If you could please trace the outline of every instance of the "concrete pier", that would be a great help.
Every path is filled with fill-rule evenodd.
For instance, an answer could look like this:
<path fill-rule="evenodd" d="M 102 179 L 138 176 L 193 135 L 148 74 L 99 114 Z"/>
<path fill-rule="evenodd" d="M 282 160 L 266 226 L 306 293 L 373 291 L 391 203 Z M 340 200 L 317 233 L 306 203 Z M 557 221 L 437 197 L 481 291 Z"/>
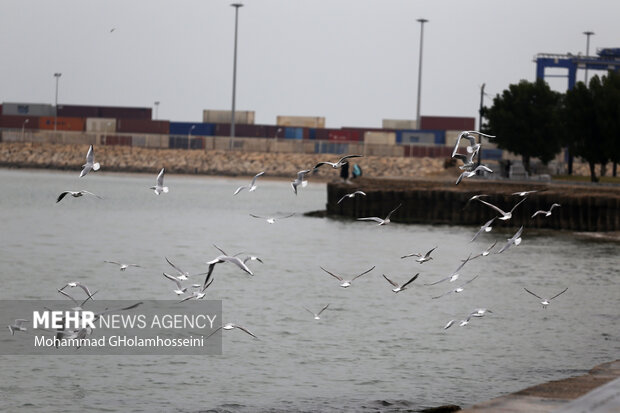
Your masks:
<path fill-rule="evenodd" d="M 527 181 L 518 182 L 501 180 L 472 179 L 455 186 L 454 181 L 440 180 L 392 180 L 363 178 L 350 183 L 334 182 L 328 184 L 327 214 L 355 218 L 372 216 L 383 217 L 398 205 L 403 205 L 391 218 L 393 222 L 431 224 L 462 225 L 480 225 L 498 214 L 495 210 L 477 201 L 467 202 L 473 195 L 488 194 L 483 199 L 507 212 L 523 198 L 512 194 L 516 192 L 535 190 L 513 213 L 513 218 L 502 226 L 557 229 L 561 230 L 602 232 L 609 231 L 620 231 L 620 187 L 616 186 L 547 183 Z M 538 210 L 548 210 L 554 202 L 562 206 L 553 210 L 551 216 L 530 217 Z M 356 190 L 364 191 L 368 196 L 359 196 L 337 203 L 341 197 Z"/>

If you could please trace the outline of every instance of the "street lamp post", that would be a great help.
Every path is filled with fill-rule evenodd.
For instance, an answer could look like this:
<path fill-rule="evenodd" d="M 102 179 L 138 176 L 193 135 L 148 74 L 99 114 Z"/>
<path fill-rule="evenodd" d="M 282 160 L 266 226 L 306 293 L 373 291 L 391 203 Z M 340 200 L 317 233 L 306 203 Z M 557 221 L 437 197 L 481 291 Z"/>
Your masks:
<path fill-rule="evenodd" d="M 419 52 L 419 60 L 418 81 L 417 102 L 416 125 L 417 128 L 420 129 L 420 116 L 421 94 L 421 89 L 422 67 L 423 45 L 423 32 L 424 24 L 429 20 L 422 18 L 416 20 L 421 23 L 420 45 Z"/>
<path fill-rule="evenodd" d="M 483 104 L 483 99 L 485 94 L 484 90 L 485 88 L 485 84 L 484 82 L 481 86 L 480 98 L 479 113 L 479 121 L 478 130 L 480 131 L 482 130 L 482 126 Z M 479 148 L 478 152 L 477 161 L 477 165 L 481 165 L 481 151 Z M 478 134 L 478 143 L 481 144 L 481 140 L 482 138 L 480 134 Z"/>
<path fill-rule="evenodd" d="M 590 36 L 596 33 L 590 31 L 586 31 L 582 33 L 587 36 L 586 55 L 586 61 L 589 56 Z M 585 71 L 584 83 L 585 83 L 587 87 L 588 70 L 588 62 L 586 62 Z"/>
<path fill-rule="evenodd" d="M 58 100 L 58 92 L 59 78 L 60 78 L 62 74 L 58 72 L 54 73 L 54 75 L 56 80 L 55 97 L 55 106 L 54 110 L 55 114 L 54 121 L 54 132 L 56 132 L 57 128 L 57 120 Z"/>
<path fill-rule="evenodd" d="M 196 125 L 192 125 L 189 130 L 188 133 L 188 140 L 187 149 L 190 150 L 191 146 L 190 144 L 191 140 L 191 133 L 194 128 L 195 130 Z"/>
<path fill-rule="evenodd" d="M 25 119 L 22 125 L 22 134 L 21 139 L 22 143 L 24 140 L 25 126 L 28 122 L 29 124 L 29 119 Z"/>
<path fill-rule="evenodd" d="M 156 101 L 154 102 L 155 108 L 155 120 L 159 119 L 158 118 L 158 107 L 160 103 L 160 101 Z"/>
<path fill-rule="evenodd" d="M 231 132 L 230 149 L 232 150 L 234 146 L 233 142 L 235 135 L 235 119 L 236 79 L 237 53 L 238 14 L 239 8 L 244 6 L 240 3 L 234 3 L 230 5 L 235 8 L 235 23 L 234 46 L 233 75 L 232 94 L 232 101 L 231 124 Z"/>

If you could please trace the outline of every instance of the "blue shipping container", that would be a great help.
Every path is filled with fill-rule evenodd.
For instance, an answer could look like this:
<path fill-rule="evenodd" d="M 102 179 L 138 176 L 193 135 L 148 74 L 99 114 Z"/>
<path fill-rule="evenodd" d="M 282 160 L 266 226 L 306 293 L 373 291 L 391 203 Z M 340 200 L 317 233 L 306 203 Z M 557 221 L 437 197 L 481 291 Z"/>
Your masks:
<path fill-rule="evenodd" d="M 285 138 L 288 139 L 303 139 L 303 128 L 301 127 L 286 127 L 285 130 Z"/>
<path fill-rule="evenodd" d="M 348 149 L 349 143 L 325 142 L 319 142 L 315 144 L 315 153 L 323 153 L 340 154 L 344 154 L 348 153 Z"/>
<path fill-rule="evenodd" d="M 437 130 L 396 130 L 396 142 L 400 144 L 410 144 L 433 145 L 433 144 L 440 145 L 445 144 L 445 131 Z"/>
<path fill-rule="evenodd" d="M 211 123 L 193 122 L 170 122 L 170 135 L 188 135 L 191 129 L 191 135 L 200 136 L 213 136 L 215 131 L 215 124 Z M 194 127 L 192 130 L 192 125 Z"/>

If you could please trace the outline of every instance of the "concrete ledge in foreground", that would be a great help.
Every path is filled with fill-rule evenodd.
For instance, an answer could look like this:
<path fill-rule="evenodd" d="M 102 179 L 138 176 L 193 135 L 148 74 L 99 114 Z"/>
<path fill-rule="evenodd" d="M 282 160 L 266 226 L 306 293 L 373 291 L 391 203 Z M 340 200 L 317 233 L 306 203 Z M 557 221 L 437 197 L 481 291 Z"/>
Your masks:
<path fill-rule="evenodd" d="M 620 412 L 620 359 L 597 366 L 584 375 L 537 385 L 511 394 L 495 398 L 485 402 L 466 408 L 462 412 L 477 413 L 495 412 L 506 413 L 518 412 L 537 413 L 576 413 L 580 412 L 603 413 Z"/>

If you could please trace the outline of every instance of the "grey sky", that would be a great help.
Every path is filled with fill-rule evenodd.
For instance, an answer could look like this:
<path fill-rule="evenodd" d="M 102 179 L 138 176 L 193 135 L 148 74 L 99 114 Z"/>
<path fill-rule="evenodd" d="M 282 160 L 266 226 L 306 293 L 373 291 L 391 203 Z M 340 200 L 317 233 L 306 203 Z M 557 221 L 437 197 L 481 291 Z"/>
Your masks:
<path fill-rule="evenodd" d="M 422 16 L 430 21 L 425 25 L 421 114 L 437 116 L 477 116 L 481 84 L 486 82 L 486 91 L 493 96 L 521 79 L 535 80 L 535 53 L 585 53 L 586 43 L 585 29 L 594 31 L 590 46 L 591 55 L 600 47 L 620 47 L 620 2 L 612 0 L 567 1 L 563 0 L 486 1 L 324 0 L 246 0 L 239 13 L 239 38 L 237 86 L 237 110 L 255 110 L 257 123 L 275 123 L 278 115 L 325 116 L 327 127 L 354 126 L 381 127 L 381 119 L 415 119 L 416 105 L 420 24 L 415 21 Z M 54 103 L 54 72 L 61 72 L 58 103 L 133 106 L 153 106 L 153 101 L 160 101 L 159 118 L 180 121 L 202 121 L 202 109 L 231 109 L 234 20 L 232 1 L 215 0 L 151 1 L 102 0 L 3 0 L 0 4 L 1 55 L 0 76 L 0 101 Z M 553 89 L 566 90 L 566 79 L 549 79 Z"/>

